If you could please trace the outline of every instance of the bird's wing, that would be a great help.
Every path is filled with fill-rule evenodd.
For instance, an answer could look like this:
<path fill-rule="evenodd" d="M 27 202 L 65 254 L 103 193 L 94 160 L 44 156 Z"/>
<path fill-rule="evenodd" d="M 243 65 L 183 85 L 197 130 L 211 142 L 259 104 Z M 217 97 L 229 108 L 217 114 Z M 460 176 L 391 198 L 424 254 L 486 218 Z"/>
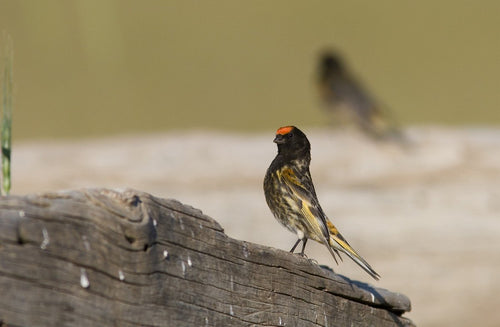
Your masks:
<path fill-rule="evenodd" d="M 314 191 L 312 181 L 309 175 L 304 176 L 308 180 L 301 181 L 293 169 L 289 167 L 285 167 L 279 172 L 279 176 L 287 187 L 292 197 L 302 213 L 308 226 L 328 249 L 337 263 L 335 254 L 338 254 L 337 250 L 344 252 L 362 268 L 374 278 L 378 280 L 380 277 L 371 267 L 349 244 L 325 215 L 320 206 Z M 307 188 L 304 184 L 308 184 Z"/>
<path fill-rule="evenodd" d="M 280 177 L 286 186 L 292 199 L 296 202 L 312 231 L 316 233 L 318 237 L 322 236 L 328 239 L 329 235 L 325 218 L 314 193 L 305 186 L 298 177 L 294 170 L 288 167 L 284 167 L 280 173 Z"/>
<path fill-rule="evenodd" d="M 327 224 L 327 219 L 316 197 L 311 179 L 309 174 L 305 175 L 306 181 L 301 181 L 293 169 L 289 167 L 285 167 L 279 171 L 279 178 L 283 181 L 287 188 L 291 197 L 300 210 L 310 231 L 312 231 L 317 237 L 328 249 L 337 264 L 336 254 L 341 259 L 342 259 L 336 249 L 330 246 L 330 235 Z M 303 184 L 305 183 L 309 186 L 307 187 Z"/>
<path fill-rule="evenodd" d="M 350 106 L 352 110 L 355 110 L 358 114 L 365 115 L 369 115 L 375 106 L 375 101 L 366 89 L 361 84 L 361 83 L 351 76 L 346 76 L 345 74 L 331 80 L 330 87 L 335 95 L 338 102 L 343 102 Z"/>

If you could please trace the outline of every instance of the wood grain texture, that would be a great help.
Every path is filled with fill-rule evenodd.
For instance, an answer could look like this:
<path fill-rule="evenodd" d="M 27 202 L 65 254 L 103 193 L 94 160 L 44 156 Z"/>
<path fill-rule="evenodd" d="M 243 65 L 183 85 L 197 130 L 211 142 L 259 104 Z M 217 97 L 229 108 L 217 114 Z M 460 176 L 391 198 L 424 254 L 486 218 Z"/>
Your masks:
<path fill-rule="evenodd" d="M 161 199 L 136 190 L 115 191 L 103 188 L 17 197 L 0 197 L 0 326 L 413 326 L 412 322 L 400 315 L 410 310 L 410 300 L 405 296 L 348 279 L 299 256 L 280 250 L 229 238 L 218 223 L 198 210 L 173 200 Z"/>

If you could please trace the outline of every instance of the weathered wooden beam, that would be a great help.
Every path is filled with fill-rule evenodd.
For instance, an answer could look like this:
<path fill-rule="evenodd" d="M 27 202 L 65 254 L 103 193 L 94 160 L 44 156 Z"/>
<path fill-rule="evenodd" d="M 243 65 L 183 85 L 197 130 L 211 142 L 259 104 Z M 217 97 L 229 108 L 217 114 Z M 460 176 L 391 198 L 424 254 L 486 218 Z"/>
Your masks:
<path fill-rule="evenodd" d="M 24 196 L 0 197 L 0 326 L 368 326 L 413 326 L 412 322 L 400 315 L 410 309 L 410 300 L 405 296 L 348 279 L 297 255 L 271 248 L 229 238 L 218 223 L 198 210 L 173 200 L 160 199 L 146 193 L 130 190 L 121 192 L 104 189 L 86 190 Z"/>

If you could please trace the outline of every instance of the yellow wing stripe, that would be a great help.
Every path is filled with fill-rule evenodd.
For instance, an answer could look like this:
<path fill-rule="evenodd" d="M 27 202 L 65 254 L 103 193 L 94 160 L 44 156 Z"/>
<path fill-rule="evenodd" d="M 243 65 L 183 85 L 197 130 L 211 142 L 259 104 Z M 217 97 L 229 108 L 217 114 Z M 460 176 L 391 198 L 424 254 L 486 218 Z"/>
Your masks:
<path fill-rule="evenodd" d="M 336 228 L 331 222 L 327 220 L 327 224 L 328 230 L 331 232 L 329 233 L 335 235 L 339 234 L 338 230 Z"/>
<path fill-rule="evenodd" d="M 341 247 L 345 250 L 349 252 L 353 255 L 358 258 L 360 258 L 360 257 L 354 250 L 351 246 L 344 241 L 339 238 L 335 235 L 332 235 L 331 233 L 330 237 Z M 333 244 L 332 245 L 333 247 Z"/>
<path fill-rule="evenodd" d="M 309 224 L 318 236 L 320 235 L 323 236 L 322 232 L 320 231 L 322 230 L 320 224 L 319 226 L 319 221 L 310 210 L 310 204 L 303 204 L 301 211 Z M 321 238 L 325 238 L 323 237 L 318 237 Z"/>
<path fill-rule="evenodd" d="M 278 173 L 283 176 L 283 181 L 284 179 L 285 183 L 289 182 L 293 182 L 294 184 L 299 186 L 302 187 L 300 182 L 291 168 L 284 167 L 279 173 L 278 171 Z"/>
<path fill-rule="evenodd" d="M 305 219 L 311 230 L 315 232 L 318 241 L 324 242 L 328 243 L 324 237 L 322 231 L 323 229 L 319 222 L 321 222 L 319 218 L 315 216 L 311 210 L 312 205 L 310 201 L 302 196 L 296 191 L 296 187 L 303 189 L 303 187 L 294 172 L 291 168 L 286 167 L 278 172 L 279 177 L 289 186 L 290 190 L 294 195 L 299 203 L 300 210 L 306 219 Z M 295 185 L 291 185 L 292 182 Z"/>

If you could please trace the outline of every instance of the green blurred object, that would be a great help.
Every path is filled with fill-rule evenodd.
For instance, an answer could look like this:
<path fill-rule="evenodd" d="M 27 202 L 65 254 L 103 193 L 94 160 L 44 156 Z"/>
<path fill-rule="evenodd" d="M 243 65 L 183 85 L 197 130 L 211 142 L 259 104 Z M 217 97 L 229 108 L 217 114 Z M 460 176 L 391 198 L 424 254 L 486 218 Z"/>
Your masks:
<path fill-rule="evenodd" d="M 4 32 L 3 40 L 4 46 L 3 57 L 3 79 L 2 77 L 3 84 L 2 88 L 3 92 L 3 107 L 2 128 L 1 137 L 2 159 L 2 173 L 3 177 L 2 182 L 2 188 L 5 194 L 9 195 L 11 187 L 11 147 L 12 113 L 13 66 L 13 51 L 12 38 Z"/>
<path fill-rule="evenodd" d="M 338 48 L 353 66 L 354 72 L 391 110 L 402 126 L 418 124 L 481 125 L 500 124 L 500 93 L 497 88 L 500 83 L 500 45 L 498 41 L 500 1 L 368 1 L 301 1 L 297 0 L 257 1 L 174 1 L 86 0 L 60 1 L 0 1 L 0 31 L 7 30 L 15 41 L 16 84 L 16 141 L 67 138 L 87 138 L 134 133 L 157 133 L 190 129 L 204 130 L 212 129 L 242 132 L 273 131 L 278 126 L 294 124 L 304 128 L 326 126 L 328 122 L 319 107 L 314 82 L 314 72 L 317 55 L 326 48 Z"/>

